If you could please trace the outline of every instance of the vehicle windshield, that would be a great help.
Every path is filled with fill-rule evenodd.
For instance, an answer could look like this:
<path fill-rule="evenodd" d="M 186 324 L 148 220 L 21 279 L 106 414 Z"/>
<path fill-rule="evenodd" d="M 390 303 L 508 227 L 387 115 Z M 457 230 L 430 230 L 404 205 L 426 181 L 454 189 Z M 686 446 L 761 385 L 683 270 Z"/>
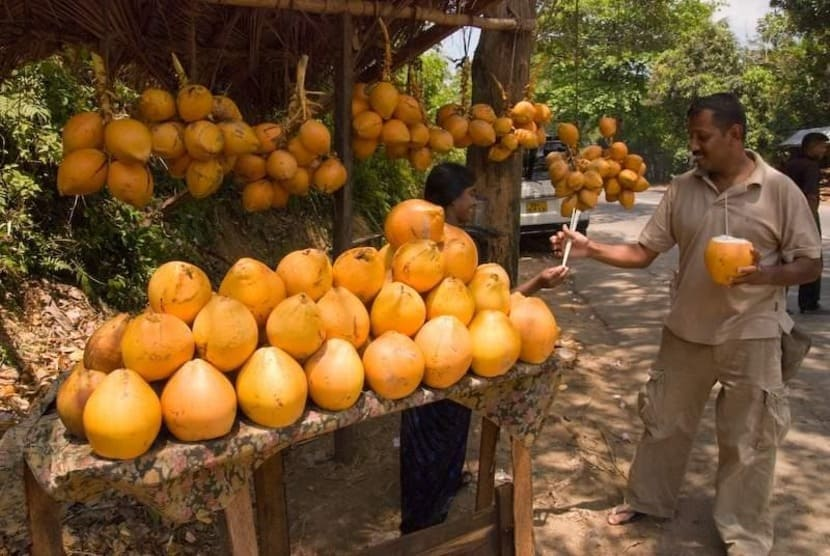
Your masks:
<path fill-rule="evenodd" d="M 525 150 L 523 160 L 523 176 L 525 180 L 538 181 L 550 180 L 545 162 L 545 156 L 551 152 L 565 152 L 567 149 L 560 141 L 548 138 L 543 147 L 533 150 Z"/>

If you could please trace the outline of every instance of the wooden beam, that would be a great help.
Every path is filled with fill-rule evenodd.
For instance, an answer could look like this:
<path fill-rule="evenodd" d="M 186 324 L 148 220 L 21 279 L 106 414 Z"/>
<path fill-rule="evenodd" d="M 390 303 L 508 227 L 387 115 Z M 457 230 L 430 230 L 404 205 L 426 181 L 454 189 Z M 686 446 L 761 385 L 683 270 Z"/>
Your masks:
<path fill-rule="evenodd" d="M 518 30 L 534 30 L 535 20 L 519 20 L 511 18 L 493 18 L 470 14 L 449 14 L 437 9 L 414 6 L 401 6 L 396 3 L 358 0 L 342 0 L 338 2 L 327 0 L 201 0 L 209 4 L 240 7 L 286 9 L 319 14 L 340 14 L 347 13 L 353 16 L 392 19 L 405 19 L 430 22 L 440 25 L 459 27 L 468 26 L 491 30 L 513 31 Z"/>
<path fill-rule="evenodd" d="M 453 33 L 457 31 L 457 27 L 440 26 L 436 25 L 419 33 L 411 39 L 401 48 L 394 52 L 391 71 L 393 71 L 403 66 Z M 476 11 L 464 12 L 470 15 L 480 13 L 485 9 L 501 0 L 483 0 L 470 6 Z M 377 74 L 378 68 L 373 66 L 360 71 L 358 81 L 370 81 L 373 74 Z"/>
<path fill-rule="evenodd" d="M 495 505 L 485 510 L 465 515 L 434 526 L 419 530 L 386 542 L 368 547 L 361 552 L 365 556 L 441 556 L 474 554 L 478 556 L 488 556 L 497 554 L 496 547 L 498 546 L 497 529 L 499 521 Z"/>

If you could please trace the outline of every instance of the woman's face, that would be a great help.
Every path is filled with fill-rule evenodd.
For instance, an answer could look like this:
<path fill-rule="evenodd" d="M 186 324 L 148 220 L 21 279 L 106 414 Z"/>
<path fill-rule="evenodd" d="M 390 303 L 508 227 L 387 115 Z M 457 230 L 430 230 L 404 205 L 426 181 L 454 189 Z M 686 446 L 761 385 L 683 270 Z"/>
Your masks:
<path fill-rule="evenodd" d="M 447 221 L 452 224 L 464 225 L 472 223 L 474 216 L 477 201 L 474 192 L 474 187 L 469 187 L 464 190 L 461 196 L 456 199 L 447 207 L 446 214 Z"/>

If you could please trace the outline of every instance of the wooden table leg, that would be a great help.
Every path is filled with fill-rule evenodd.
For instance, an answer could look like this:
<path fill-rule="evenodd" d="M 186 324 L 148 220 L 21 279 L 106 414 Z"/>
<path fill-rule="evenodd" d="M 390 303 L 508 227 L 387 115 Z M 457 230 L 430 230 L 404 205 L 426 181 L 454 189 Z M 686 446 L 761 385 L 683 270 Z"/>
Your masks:
<path fill-rule="evenodd" d="M 254 479 L 256 502 L 257 529 L 259 533 L 259 544 L 262 554 L 273 556 L 290 556 L 290 543 L 286 493 L 284 479 L 284 460 L 282 452 L 278 452 L 257 469 L 254 474 Z"/>
<path fill-rule="evenodd" d="M 479 455 L 479 464 L 477 484 L 476 504 L 475 508 L 477 511 L 482 510 L 492 505 L 494 500 L 495 480 L 495 456 L 500 428 L 490 420 L 485 417 L 482 417 L 481 433 Z"/>
<path fill-rule="evenodd" d="M 247 483 L 231 501 L 224 511 L 224 524 L 226 529 L 229 552 L 234 556 L 255 556 L 259 554 L 255 528 L 252 501 Z"/>
<path fill-rule="evenodd" d="M 533 535 L 533 502 L 531 457 L 528 448 L 519 440 L 511 439 L 512 445 L 513 479 L 514 484 L 513 501 L 513 508 L 515 527 L 514 543 L 516 556 L 533 556 L 534 552 Z"/>
<path fill-rule="evenodd" d="M 32 556 L 55 556 L 64 555 L 60 514 L 61 512 L 60 504 L 53 499 L 40 485 L 32 473 L 28 465 L 24 461 L 24 481 L 27 506 L 27 519 L 32 543 L 31 550 Z"/>
<path fill-rule="evenodd" d="M 499 556 L 513 556 L 515 553 L 514 540 L 514 533 L 513 498 L 514 492 L 512 483 L 506 483 L 499 486 L 496 490 L 496 505 L 498 520 L 498 551 Z"/>

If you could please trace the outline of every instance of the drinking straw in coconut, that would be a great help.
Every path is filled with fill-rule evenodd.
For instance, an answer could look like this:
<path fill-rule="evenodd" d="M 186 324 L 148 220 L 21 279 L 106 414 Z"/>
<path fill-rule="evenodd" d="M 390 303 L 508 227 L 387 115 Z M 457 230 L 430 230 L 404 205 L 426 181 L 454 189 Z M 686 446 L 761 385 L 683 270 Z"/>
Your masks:
<path fill-rule="evenodd" d="M 574 230 L 578 221 L 580 210 L 575 208 L 574 208 L 571 217 L 569 226 L 569 230 Z M 572 240 L 569 238 L 566 243 L 563 255 L 562 266 L 566 266 L 569 255 L 572 245 Z"/>
<path fill-rule="evenodd" d="M 728 190 L 725 194 L 724 203 L 724 211 L 725 231 L 725 235 L 729 236 L 728 221 Z"/>

